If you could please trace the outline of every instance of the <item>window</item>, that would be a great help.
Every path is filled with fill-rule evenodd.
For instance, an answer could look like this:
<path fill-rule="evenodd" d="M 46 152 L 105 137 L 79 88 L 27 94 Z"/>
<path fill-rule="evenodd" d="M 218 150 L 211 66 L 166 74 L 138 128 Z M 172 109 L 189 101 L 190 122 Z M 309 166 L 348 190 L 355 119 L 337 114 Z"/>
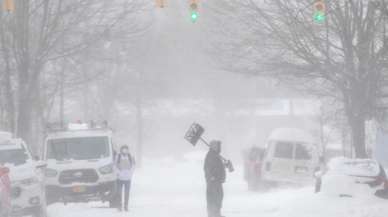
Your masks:
<path fill-rule="evenodd" d="M 306 146 L 305 146 L 301 144 L 297 144 L 296 146 L 295 157 L 296 160 L 310 160 L 312 158 L 311 153 L 307 150 Z"/>
<path fill-rule="evenodd" d="M 48 142 L 47 158 L 49 159 L 64 160 L 68 160 L 72 159 L 77 160 L 81 160 L 98 159 L 104 157 L 108 157 L 110 152 L 108 140 L 108 137 L 83 137 L 81 138 L 71 138 L 53 139 Z"/>
<path fill-rule="evenodd" d="M 292 143 L 284 142 L 277 142 L 275 148 L 275 152 L 274 157 L 279 158 L 292 159 L 293 157 L 293 145 Z"/>
<path fill-rule="evenodd" d="M 22 146 L 16 145 L 12 143 L 8 144 L 4 144 L 6 145 L 9 145 L 13 147 L 9 149 L 1 149 L 0 152 L 0 165 L 3 164 L 12 164 L 16 166 L 24 164 L 29 160 L 29 156 L 27 150 Z"/>

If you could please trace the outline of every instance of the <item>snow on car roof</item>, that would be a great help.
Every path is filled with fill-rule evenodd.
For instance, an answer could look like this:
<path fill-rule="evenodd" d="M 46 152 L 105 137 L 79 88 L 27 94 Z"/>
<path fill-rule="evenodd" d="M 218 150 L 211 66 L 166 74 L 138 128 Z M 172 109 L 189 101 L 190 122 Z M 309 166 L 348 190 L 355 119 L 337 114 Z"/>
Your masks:
<path fill-rule="evenodd" d="M 269 140 L 276 141 L 294 141 L 308 143 L 312 144 L 316 143 L 316 140 L 309 134 L 305 131 L 300 129 L 292 128 L 278 128 L 273 131 L 269 137 Z"/>
<path fill-rule="evenodd" d="M 20 139 L 8 139 L 10 140 L 6 140 L 0 141 L 0 150 L 10 150 L 19 149 L 23 149 L 22 140 Z"/>
<path fill-rule="evenodd" d="M 377 176 L 380 172 L 380 167 L 378 162 L 374 160 L 370 159 L 351 159 L 343 157 L 339 157 L 337 158 L 333 158 L 328 164 L 329 172 L 331 172 L 343 174 L 351 176 L 372 176 L 370 177 Z"/>
<path fill-rule="evenodd" d="M 3 141 L 7 141 L 12 139 L 12 133 L 3 131 L 0 131 L 0 143 Z"/>

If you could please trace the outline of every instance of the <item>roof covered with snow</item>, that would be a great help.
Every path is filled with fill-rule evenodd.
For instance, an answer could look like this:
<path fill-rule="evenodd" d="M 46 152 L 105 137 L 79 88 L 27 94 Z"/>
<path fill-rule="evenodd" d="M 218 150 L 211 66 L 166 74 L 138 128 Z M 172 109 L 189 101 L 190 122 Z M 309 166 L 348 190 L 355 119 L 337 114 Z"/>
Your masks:
<path fill-rule="evenodd" d="M 0 142 L 2 141 L 11 140 L 12 138 L 12 133 L 3 131 L 0 131 Z"/>
<path fill-rule="evenodd" d="M 343 174 L 353 176 L 377 176 L 380 172 L 380 167 L 377 161 L 370 159 L 351 159 L 343 157 L 339 157 L 331 160 L 328 165 L 329 169 L 329 172 Z"/>
<path fill-rule="evenodd" d="M 22 139 L 8 138 L 7 139 L 3 138 L 3 140 L 0 140 L 0 150 L 7 150 L 22 149 L 23 147 L 23 141 Z"/>
<path fill-rule="evenodd" d="M 307 143 L 311 144 L 315 144 L 317 142 L 316 141 L 310 134 L 303 130 L 295 128 L 278 128 L 273 131 L 269 137 L 269 139 L 267 140 L 274 141 L 291 141 Z"/>

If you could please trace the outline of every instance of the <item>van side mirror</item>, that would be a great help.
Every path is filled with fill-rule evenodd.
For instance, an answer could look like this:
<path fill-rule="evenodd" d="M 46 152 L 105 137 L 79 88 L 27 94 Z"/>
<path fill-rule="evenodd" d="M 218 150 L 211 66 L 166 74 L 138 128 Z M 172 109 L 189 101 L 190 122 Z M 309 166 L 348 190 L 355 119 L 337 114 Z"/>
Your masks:
<path fill-rule="evenodd" d="M 38 161 L 36 165 L 36 168 L 41 169 L 43 169 L 47 167 L 47 163 L 44 161 Z"/>

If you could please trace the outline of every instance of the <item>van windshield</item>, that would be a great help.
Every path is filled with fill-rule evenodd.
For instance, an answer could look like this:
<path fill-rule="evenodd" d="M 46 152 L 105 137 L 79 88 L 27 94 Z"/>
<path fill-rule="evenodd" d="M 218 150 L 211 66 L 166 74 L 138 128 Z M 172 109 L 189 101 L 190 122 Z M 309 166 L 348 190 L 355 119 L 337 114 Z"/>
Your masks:
<path fill-rule="evenodd" d="M 110 152 L 109 145 L 109 141 L 108 137 L 79 137 L 75 138 L 65 138 L 48 140 L 47 145 L 47 159 L 64 160 L 88 160 L 109 157 Z"/>

